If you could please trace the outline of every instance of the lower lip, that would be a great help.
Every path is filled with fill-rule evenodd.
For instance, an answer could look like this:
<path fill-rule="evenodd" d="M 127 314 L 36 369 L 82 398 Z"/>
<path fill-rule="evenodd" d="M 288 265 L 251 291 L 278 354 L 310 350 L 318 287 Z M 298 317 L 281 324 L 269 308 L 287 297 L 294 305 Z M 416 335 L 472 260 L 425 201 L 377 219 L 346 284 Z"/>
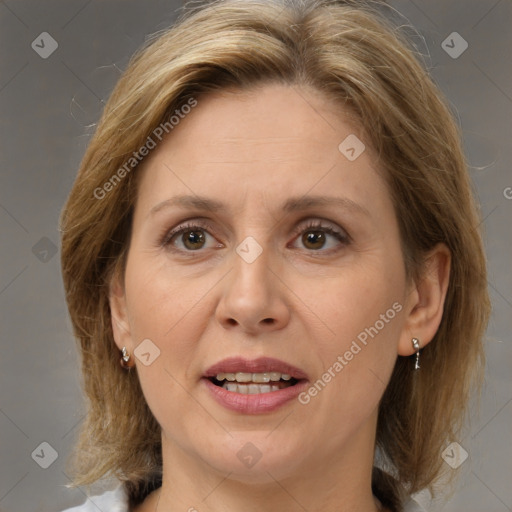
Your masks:
<path fill-rule="evenodd" d="M 215 400 L 221 405 L 228 409 L 245 414 L 258 414 L 275 411 L 276 410 L 295 398 L 303 391 L 307 388 L 307 381 L 303 380 L 299 381 L 294 385 L 279 390 L 266 393 L 250 394 L 243 394 L 229 391 L 213 383 L 207 378 L 203 378 L 204 383 Z"/>

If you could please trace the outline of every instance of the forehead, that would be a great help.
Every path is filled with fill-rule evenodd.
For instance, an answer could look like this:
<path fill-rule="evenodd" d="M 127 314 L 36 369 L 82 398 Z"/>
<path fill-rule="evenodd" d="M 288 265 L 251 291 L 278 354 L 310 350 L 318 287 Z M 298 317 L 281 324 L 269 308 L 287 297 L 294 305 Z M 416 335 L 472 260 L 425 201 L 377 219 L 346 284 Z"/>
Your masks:
<path fill-rule="evenodd" d="M 252 161 L 268 161 L 268 157 L 275 153 L 282 157 L 298 160 L 305 156 L 319 158 L 318 150 L 326 150 L 329 145 L 333 151 L 337 149 L 341 137 L 360 131 L 356 126 L 356 119 L 351 111 L 344 109 L 336 102 L 314 89 L 280 84 L 266 84 L 256 86 L 247 90 L 230 89 L 205 95 L 198 99 L 198 105 L 190 115 L 186 116 L 169 136 L 171 146 L 184 146 L 195 150 L 189 154 L 191 158 L 198 157 L 204 162 L 206 155 L 228 161 L 236 156 L 241 157 L 245 151 Z M 201 147 L 196 146 L 194 139 L 200 139 Z M 264 148 L 266 153 L 259 158 L 259 152 Z M 194 132 L 191 138 L 190 130 Z"/>
<path fill-rule="evenodd" d="M 152 203 L 166 199 L 170 195 L 194 194 L 202 196 L 213 196 L 226 201 L 240 201 L 247 201 L 256 196 L 270 198 L 285 195 L 298 196 L 311 192 L 317 194 L 339 190 L 349 197 L 368 196 L 382 188 L 383 183 L 368 142 L 356 124 L 350 112 L 344 112 L 340 105 L 314 90 L 276 84 L 269 84 L 246 91 L 229 90 L 201 96 L 197 100 L 197 105 L 158 145 L 143 164 L 139 195 L 146 208 Z M 355 149 L 357 158 L 350 160 L 348 150 Z"/>

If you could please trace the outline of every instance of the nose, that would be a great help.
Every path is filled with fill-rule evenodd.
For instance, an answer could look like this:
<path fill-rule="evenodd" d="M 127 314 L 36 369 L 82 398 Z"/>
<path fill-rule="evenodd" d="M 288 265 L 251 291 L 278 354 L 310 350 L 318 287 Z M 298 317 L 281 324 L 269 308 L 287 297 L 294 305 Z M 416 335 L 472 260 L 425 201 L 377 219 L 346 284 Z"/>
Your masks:
<path fill-rule="evenodd" d="M 265 250 L 253 261 L 249 263 L 233 251 L 233 267 L 226 277 L 216 312 L 217 321 L 227 330 L 238 329 L 248 334 L 258 335 L 257 334 L 281 329 L 289 323 L 290 311 L 286 299 L 286 286 L 278 276 L 279 270 L 271 268 L 271 264 L 269 250 Z"/>

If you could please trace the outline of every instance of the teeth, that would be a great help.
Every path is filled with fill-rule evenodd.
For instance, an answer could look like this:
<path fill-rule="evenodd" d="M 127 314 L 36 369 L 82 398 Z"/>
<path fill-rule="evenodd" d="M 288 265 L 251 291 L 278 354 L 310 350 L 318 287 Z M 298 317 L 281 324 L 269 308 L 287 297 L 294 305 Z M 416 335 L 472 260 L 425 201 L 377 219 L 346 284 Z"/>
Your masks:
<path fill-rule="evenodd" d="M 232 382 L 224 382 L 222 387 L 227 390 L 233 392 L 237 392 L 243 394 L 260 394 L 267 393 L 279 390 L 281 388 L 277 385 L 263 384 L 264 385 L 256 384 L 239 384 Z"/>
<path fill-rule="evenodd" d="M 270 382 L 270 374 L 268 373 L 256 373 L 252 374 L 252 381 L 256 383 L 266 383 Z"/>
<path fill-rule="evenodd" d="M 255 394 L 259 393 L 261 387 L 264 387 L 257 384 L 252 384 L 248 386 L 248 389 L 247 394 Z"/>
<path fill-rule="evenodd" d="M 282 374 L 277 372 L 251 373 L 240 372 L 236 373 L 220 373 L 216 375 L 216 380 L 221 381 L 226 380 L 232 382 L 246 383 L 250 382 L 259 383 L 267 383 L 271 381 L 276 382 L 282 379 L 282 380 L 287 381 L 291 380 L 291 375 L 287 374 Z"/>

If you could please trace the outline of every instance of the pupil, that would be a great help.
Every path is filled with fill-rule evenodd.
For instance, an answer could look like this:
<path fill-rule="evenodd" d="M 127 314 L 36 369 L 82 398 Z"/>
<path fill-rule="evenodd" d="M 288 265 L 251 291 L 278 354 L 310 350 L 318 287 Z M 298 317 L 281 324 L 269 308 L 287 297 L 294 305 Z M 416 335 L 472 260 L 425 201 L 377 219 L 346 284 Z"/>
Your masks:
<path fill-rule="evenodd" d="M 185 233 L 185 238 L 184 242 L 186 247 L 194 249 L 198 247 L 193 245 L 195 244 L 204 242 L 204 235 L 199 231 L 189 231 L 187 237 Z M 191 246 L 188 244 L 192 244 Z"/>
<path fill-rule="evenodd" d="M 313 248 L 318 248 L 322 247 L 325 242 L 325 235 L 326 234 L 321 231 L 310 231 L 303 236 L 303 242 L 306 244 L 304 245 L 311 244 L 315 247 Z"/>

